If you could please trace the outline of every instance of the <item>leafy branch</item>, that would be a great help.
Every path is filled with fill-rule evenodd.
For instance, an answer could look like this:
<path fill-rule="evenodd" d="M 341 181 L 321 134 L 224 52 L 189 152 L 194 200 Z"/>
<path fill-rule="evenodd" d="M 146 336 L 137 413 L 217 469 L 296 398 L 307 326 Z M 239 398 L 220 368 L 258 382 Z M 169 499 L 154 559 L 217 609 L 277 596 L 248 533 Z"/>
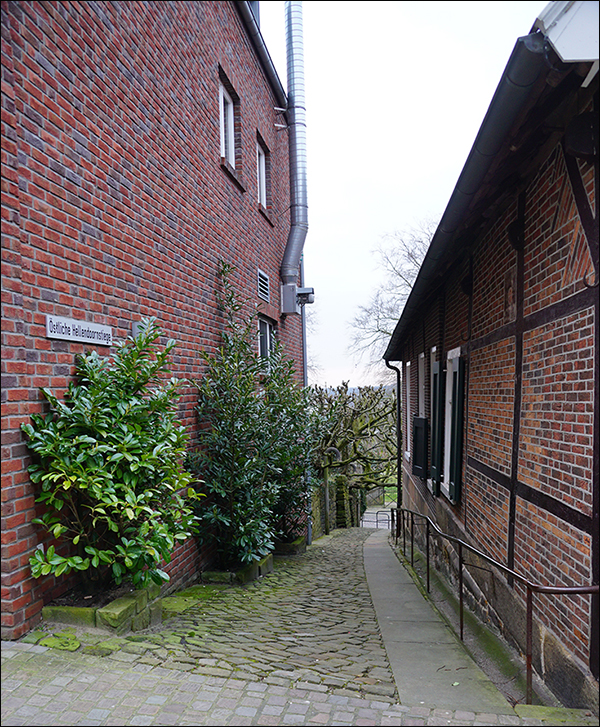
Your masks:
<path fill-rule="evenodd" d="M 35 460 L 29 468 L 31 480 L 42 487 L 36 502 L 45 505 L 45 512 L 33 522 L 44 527 L 53 538 L 61 543 L 71 543 L 62 556 L 52 543 L 45 552 L 39 548 L 30 559 L 32 576 L 61 575 L 75 569 L 83 572 L 91 587 L 111 580 L 118 584 L 128 575 L 136 587 L 169 579 L 160 566 L 169 561 L 175 544 L 189 538 L 197 523 L 190 503 L 197 498 L 190 475 L 181 466 L 188 434 L 177 422 L 176 404 L 180 396 L 181 382 L 169 377 L 168 359 L 176 343 L 171 340 L 159 350 L 160 328 L 154 318 L 142 320 L 138 335 L 119 345 L 112 361 L 94 351 L 76 359 L 76 378 L 69 386 L 63 403 L 47 389 L 41 390 L 51 410 L 47 415 L 34 414 L 22 427 Z"/>

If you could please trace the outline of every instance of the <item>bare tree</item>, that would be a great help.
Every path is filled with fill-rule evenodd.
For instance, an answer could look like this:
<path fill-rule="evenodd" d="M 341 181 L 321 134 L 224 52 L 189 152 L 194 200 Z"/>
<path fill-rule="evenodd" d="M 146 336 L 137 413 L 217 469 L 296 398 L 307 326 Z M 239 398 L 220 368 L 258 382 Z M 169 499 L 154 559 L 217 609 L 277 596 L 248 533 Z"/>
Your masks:
<path fill-rule="evenodd" d="M 351 322 L 353 331 L 350 350 L 357 360 L 366 362 L 366 366 L 385 380 L 389 374 L 382 361 L 382 356 L 415 280 L 438 223 L 432 220 L 426 220 L 415 228 L 409 228 L 386 235 L 374 251 L 379 259 L 379 266 L 385 274 L 381 286 L 374 292 L 366 305 L 359 306 L 358 311 Z"/>
<path fill-rule="evenodd" d="M 384 387 L 369 386 L 350 388 L 347 381 L 334 389 L 315 386 L 312 390 L 312 405 L 319 418 L 321 431 L 315 451 L 316 466 L 319 471 L 327 466 L 352 478 L 364 488 L 368 489 L 393 482 L 396 471 L 396 411 L 395 392 L 389 391 Z M 330 463 L 328 453 L 333 449 L 339 457 Z"/>

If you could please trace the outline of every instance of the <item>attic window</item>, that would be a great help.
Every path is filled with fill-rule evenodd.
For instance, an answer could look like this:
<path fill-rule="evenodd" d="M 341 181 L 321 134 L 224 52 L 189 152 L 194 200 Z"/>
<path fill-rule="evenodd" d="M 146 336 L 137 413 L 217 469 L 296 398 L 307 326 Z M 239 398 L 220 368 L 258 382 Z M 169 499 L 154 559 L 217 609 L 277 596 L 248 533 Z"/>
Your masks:
<path fill-rule="evenodd" d="M 270 303 L 270 287 L 269 276 L 260 270 L 258 270 L 258 297 Z"/>

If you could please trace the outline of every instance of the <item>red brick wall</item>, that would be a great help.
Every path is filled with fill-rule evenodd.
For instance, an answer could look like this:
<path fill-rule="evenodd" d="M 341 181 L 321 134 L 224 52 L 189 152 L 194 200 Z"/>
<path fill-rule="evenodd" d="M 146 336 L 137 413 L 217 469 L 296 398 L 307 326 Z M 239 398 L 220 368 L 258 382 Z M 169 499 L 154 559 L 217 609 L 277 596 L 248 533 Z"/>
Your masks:
<path fill-rule="evenodd" d="M 257 267 L 270 276 L 272 303 L 261 308 L 278 326 L 280 339 L 302 375 L 300 317 L 279 318 L 279 268 L 289 229 L 288 137 L 274 126 L 282 121 L 273 108 L 280 105 L 263 74 L 233 3 L 21 2 L 3 4 L 2 197 L 3 268 L 2 373 L 3 632 L 14 638 L 29 628 L 41 610 L 44 586 L 29 577 L 28 557 L 39 541 L 39 530 L 28 524 L 34 513 L 34 495 L 26 471 L 29 461 L 19 425 L 42 408 L 39 386 L 47 386 L 60 396 L 73 372 L 74 355 L 93 347 L 45 338 L 46 313 L 110 325 L 117 340 L 130 333 L 132 323 L 149 314 L 158 317 L 166 336 L 177 339 L 172 374 L 191 378 L 201 376 L 198 352 L 215 347 L 224 320 L 216 309 L 215 286 L 219 259 L 235 265 L 235 284 L 249 312 L 257 305 Z M 225 73 L 240 99 L 239 136 L 241 167 L 236 184 L 220 165 L 219 72 Z M 258 133 L 270 154 L 271 206 L 265 215 L 257 209 L 255 152 Z M 195 544 L 183 547 L 171 570 L 189 572 L 198 566 Z M 182 403 L 182 421 L 192 429 L 195 425 L 193 390 Z"/>
<path fill-rule="evenodd" d="M 444 350 L 440 360 L 446 361 L 446 352 L 463 345 L 468 341 L 468 319 L 469 297 L 463 293 L 460 283 L 468 273 L 468 269 L 464 267 L 453 272 L 452 276 L 448 276 L 448 280 L 445 287 L 446 293 L 444 327 Z"/>
<path fill-rule="evenodd" d="M 592 488 L 594 393 L 594 310 L 587 309 L 532 330 L 524 335 L 522 414 L 518 477 L 521 481 L 588 515 L 592 514 Z"/>
<path fill-rule="evenodd" d="M 478 246 L 474 259 L 473 306 L 472 338 L 477 339 L 509 322 L 505 315 L 505 294 L 504 289 L 506 276 L 516 265 L 516 253 L 512 248 L 508 240 L 507 225 L 516 217 L 515 202 L 494 225 L 491 231 L 486 234 L 485 243 Z"/>
<path fill-rule="evenodd" d="M 518 498 L 516 510 L 515 569 L 535 582 L 560 587 L 576 587 L 589 582 L 591 541 L 591 537 L 544 510 Z M 585 664 L 589 659 L 590 596 L 544 595 L 535 597 L 535 617 L 548 625 L 555 634 L 560 634 L 561 641 Z M 524 599 L 525 595 L 523 587 L 517 584 L 516 589 Z"/>
<path fill-rule="evenodd" d="M 584 275 L 593 271 L 590 251 L 579 218 L 571 184 L 567 175 L 563 150 L 558 146 L 540 172 L 535 183 L 535 194 L 528 199 L 526 234 L 527 244 L 525 262 L 526 268 L 524 314 L 528 315 L 584 289 Z M 594 202 L 593 165 L 579 161 L 578 165 L 583 173 L 584 181 L 593 210 Z"/>
<path fill-rule="evenodd" d="M 474 351 L 470 358 L 468 400 L 468 423 L 467 454 L 505 474 L 510 475 L 511 467 L 513 415 L 514 407 L 515 351 L 514 338 L 509 338 Z"/>
<path fill-rule="evenodd" d="M 479 545 L 482 551 L 502 563 L 506 563 L 508 555 L 509 496 L 506 489 L 498 487 L 497 483 L 490 478 L 473 469 L 467 468 L 469 486 L 466 509 L 467 530 Z M 482 517 L 483 512 L 486 516 Z"/>

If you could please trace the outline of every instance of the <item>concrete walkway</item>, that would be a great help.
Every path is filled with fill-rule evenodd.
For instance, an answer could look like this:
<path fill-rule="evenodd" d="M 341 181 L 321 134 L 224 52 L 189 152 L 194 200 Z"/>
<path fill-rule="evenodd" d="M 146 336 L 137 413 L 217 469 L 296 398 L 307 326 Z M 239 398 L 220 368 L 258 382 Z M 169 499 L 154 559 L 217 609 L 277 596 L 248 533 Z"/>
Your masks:
<path fill-rule="evenodd" d="M 185 612 L 155 628 L 120 639 L 97 632 L 75 632 L 77 650 L 66 651 L 38 645 L 42 636 L 68 629 L 47 623 L 42 630 L 16 642 L 2 642 L 2 725 L 295 725 L 518 725 L 597 724 L 597 719 L 579 710 L 557 710 L 510 706 L 472 661 L 412 582 L 387 542 L 389 530 L 355 528 L 337 531 L 314 542 L 304 555 L 277 559 L 275 572 L 249 585 L 226 589 L 209 599 L 193 603 Z"/>
<path fill-rule="evenodd" d="M 408 573 L 401 565 L 388 544 L 388 531 L 378 530 L 365 543 L 364 553 L 366 575 L 383 641 L 385 645 L 401 703 L 413 706 L 441 707 L 449 709 L 509 715 L 515 712 L 495 686 L 469 656 L 450 628 L 424 598 Z"/>

